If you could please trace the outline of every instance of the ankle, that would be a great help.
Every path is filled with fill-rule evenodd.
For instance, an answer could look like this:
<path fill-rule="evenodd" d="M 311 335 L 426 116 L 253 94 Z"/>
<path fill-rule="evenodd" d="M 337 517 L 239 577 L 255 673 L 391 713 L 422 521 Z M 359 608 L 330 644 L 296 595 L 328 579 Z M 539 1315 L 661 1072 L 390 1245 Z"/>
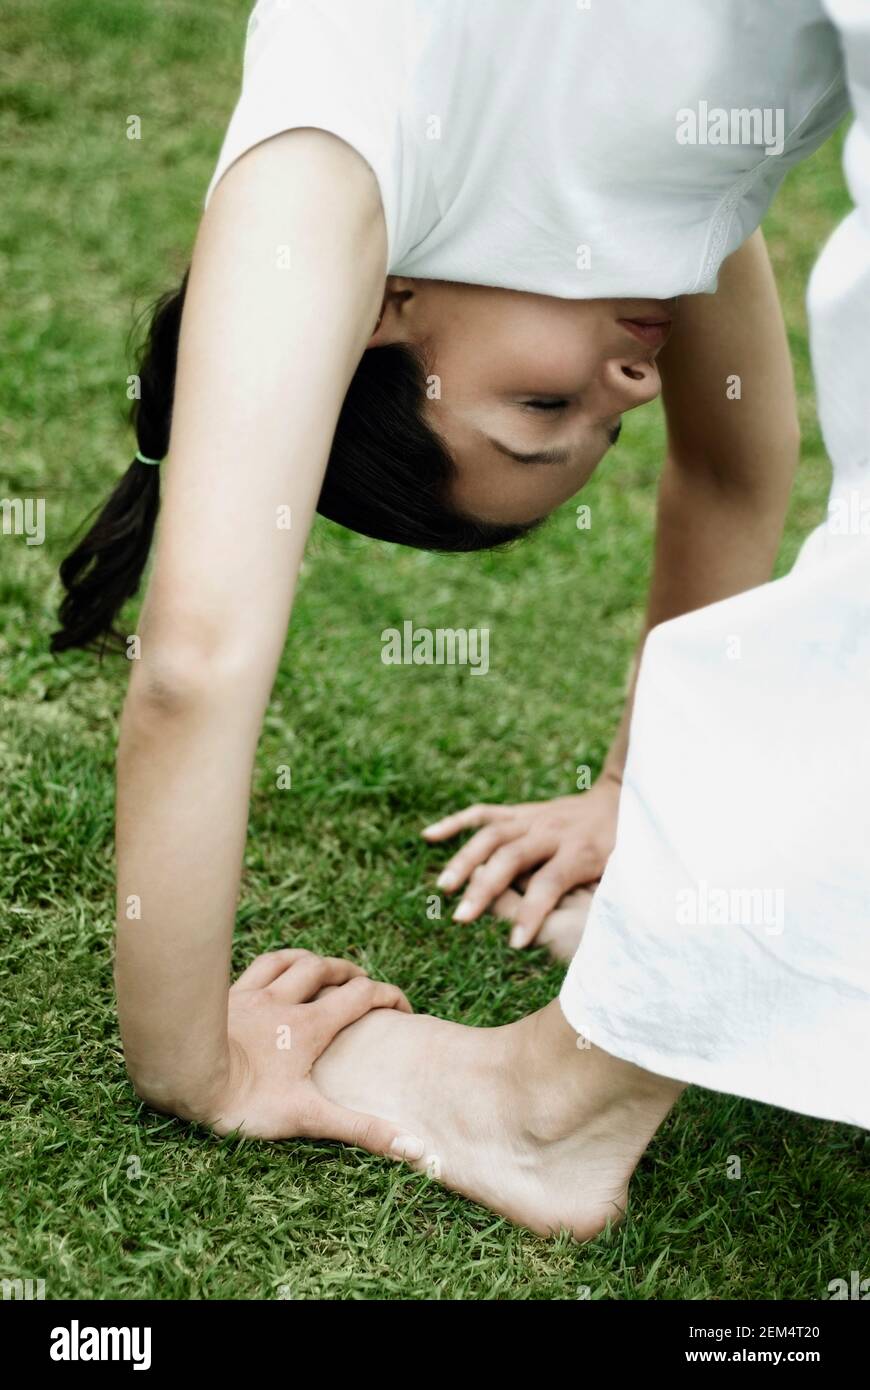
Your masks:
<path fill-rule="evenodd" d="M 557 1000 L 549 1006 L 505 1031 L 511 1033 L 506 1061 L 507 1072 L 513 1079 L 517 1103 L 530 1134 L 542 1140 L 559 1139 L 570 1133 L 601 1124 L 623 1128 L 623 1122 L 655 1131 L 685 1088 L 683 1083 L 647 1071 L 579 1038 L 563 1016 Z"/>

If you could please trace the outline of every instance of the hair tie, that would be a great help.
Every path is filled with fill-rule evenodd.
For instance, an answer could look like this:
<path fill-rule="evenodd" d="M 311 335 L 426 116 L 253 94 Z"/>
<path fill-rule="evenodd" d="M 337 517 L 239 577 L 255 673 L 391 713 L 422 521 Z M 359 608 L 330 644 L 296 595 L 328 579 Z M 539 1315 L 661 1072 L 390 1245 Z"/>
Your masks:
<path fill-rule="evenodd" d="M 163 461 L 160 459 L 154 459 L 146 456 L 140 451 L 137 449 L 135 459 L 147 465 L 158 465 Z"/>

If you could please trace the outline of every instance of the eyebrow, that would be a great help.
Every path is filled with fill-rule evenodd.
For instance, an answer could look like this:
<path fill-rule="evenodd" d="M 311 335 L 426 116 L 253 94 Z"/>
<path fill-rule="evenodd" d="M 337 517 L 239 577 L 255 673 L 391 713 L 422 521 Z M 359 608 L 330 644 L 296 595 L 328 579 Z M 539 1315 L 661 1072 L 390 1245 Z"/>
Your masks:
<path fill-rule="evenodd" d="M 487 435 L 486 439 L 498 453 L 520 463 L 530 465 L 564 465 L 570 462 L 572 457 L 571 451 L 567 449 L 549 449 L 525 453 L 516 451 L 499 441 Z M 622 431 L 621 421 L 612 430 L 608 432 L 609 446 L 615 445 Z"/>

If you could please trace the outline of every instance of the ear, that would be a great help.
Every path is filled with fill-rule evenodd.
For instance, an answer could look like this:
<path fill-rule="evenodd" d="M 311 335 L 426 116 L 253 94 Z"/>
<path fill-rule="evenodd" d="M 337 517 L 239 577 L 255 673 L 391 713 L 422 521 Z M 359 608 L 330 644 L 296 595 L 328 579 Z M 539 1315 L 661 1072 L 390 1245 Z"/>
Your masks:
<path fill-rule="evenodd" d="M 380 314 L 366 347 L 380 347 L 409 341 L 411 335 L 412 307 L 417 292 L 413 281 L 399 277 L 388 277 L 385 288 Z"/>

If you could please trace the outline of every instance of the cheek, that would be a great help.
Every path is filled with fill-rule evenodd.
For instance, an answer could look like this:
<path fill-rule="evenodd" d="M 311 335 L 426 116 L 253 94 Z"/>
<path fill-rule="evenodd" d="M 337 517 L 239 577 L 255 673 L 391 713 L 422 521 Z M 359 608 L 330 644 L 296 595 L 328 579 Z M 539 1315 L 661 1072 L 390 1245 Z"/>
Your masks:
<path fill-rule="evenodd" d="M 518 389 L 531 395 L 552 396 L 574 396 L 591 369 L 590 356 L 591 341 L 588 334 L 577 331 L 576 326 L 569 328 L 559 319 L 553 324 L 549 324 L 539 316 L 524 327 L 520 325 L 511 333 L 509 341 L 502 344 L 500 351 L 489 358 L 510 391 Z"/>
<path fill-rule="evenodd" d="M 429 345 L 432 370 L 440 376 L 444 402 L 461 409 L 470 403 L 518 396 L 571 397 L 583 388 L 595 366 L 592 358 L 594 339 L 588 324 L 578 324 L 576 314 L 567 312 L 559 306 L 541 307 L 533 303 L 518 308 L 513 296 L 507 310 L 499 297 L 489 311 L 455 316 Z"/>
<path fill-rule="evenodd" d="M 493 355 L 489 360 L 489 391 L 492 396 L 562 398 L 575 396 L 586 379 L 585 367 L 576 350 L 570 353 L 557 350 L 551 340 L 541 340 L 540 344 L 531 341 L 519 347 L 513 343 L 511 351 Z"/>
<path fill-rule="evenodd" d="M 549 323 L 547 315 L 502 314 L 458 325 L 438 342 L 434 369 L 441 375 L 445 400 L 458 404 L 470 401 L 498 400 L 519 395 L 570 396 L 576 393 L 588 367 L 586 335 L 579 335 L 576 328 L 570 331 L 557 315 L 555 324 Z"/>

